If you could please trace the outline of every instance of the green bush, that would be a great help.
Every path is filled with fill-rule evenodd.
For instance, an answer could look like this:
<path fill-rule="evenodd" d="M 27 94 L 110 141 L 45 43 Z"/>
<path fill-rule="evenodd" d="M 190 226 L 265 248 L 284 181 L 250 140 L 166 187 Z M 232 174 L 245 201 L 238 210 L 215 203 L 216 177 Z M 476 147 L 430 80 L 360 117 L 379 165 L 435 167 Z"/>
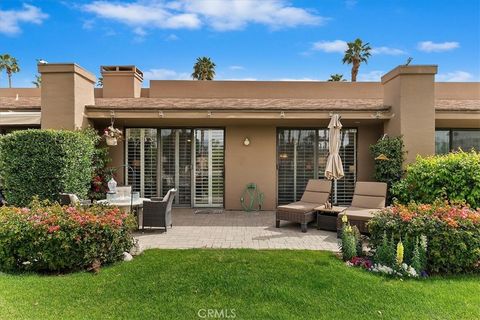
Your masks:
<path fill-rule="evenodd" d="M 454 205 L 442 202 L 437 202 L 431 205 L 416 204 L 412 202 L 407 206 L 399 204 L 381 211 L 374 216 L 368 225 L 370 233 L 370 244 L 376 252 L 376 257 L 383 262 L 391 263 L 393 246 L 397 241 L 408 237 L 409 241 L 415 240 L 413 244 L 413 252 L 406 257 L 406 263 L 414 265 L 419 268 L 425 265 L 428 271 L 434 273 L 455 273 L 480 272 L 480 210 L 474 210 L 461 205 Z"/>
<path fill-rule="evenodd" d="M 41 199 L 58 200 L 59 193 L 63 192 L 74 193 L 83 198 L 87 196 L 92 176 L 92 158 L 94 151 L 94 142 L 91 135 L 81 131 L 43 130 L 25 130 L 11 133 L 0 138 L 0 172 L 7 201 L 10 205 L 25 206 L 31 202 L 33 196 L 37 196 Z"/>
<path fill-rule="evenodd" d="M 370 152 L 374 159 L 381 155 L 385 155 L 389 160 L 375 160 L 374 173 L 374 177 L 376 181 L 388 183 L 387 184 L 389 191 L 394 183 L 400 180 L 403 174 L 403 163 L 405 159 L 404 143 L 402 137 L 385 137 L 374 144 L 370 146 Z M 389 192 L 388 199 L 389 204 L 391 201 L 391 197 Z"/>
<path fill-rule="evenodd" d="M 407 167 L 406 174 L 404 178 L 393 186 L 392 192 L 399 202 L 404 204 L 413 201 L 421 203 L 432 203 L 437 199 L 444 199 L 454 201 L 466 201 L 472 208 L 480 208 L 480 154 L 474 151 L 468 152 L 461 151 L 444 155 L 439 155 L 427 157 L 417 157 L 416 161 Z"/>
<path fill-rule="evenodd" d="M 114 262 L 122 259 L 123 253 L 130 250 L 133 244 L 131 229 L 133 222 L 132 216 L 122 212 L 117 208 L 96 206 L 85 209 L 73 207 L 61 206 L 57 204 L 52 205 L 34 200 L 30 208 L 6 207 L 0 208 L 0 271 L 7 271 L 65 272 L 92 268 L 96 269 L 102 265 Z"/>

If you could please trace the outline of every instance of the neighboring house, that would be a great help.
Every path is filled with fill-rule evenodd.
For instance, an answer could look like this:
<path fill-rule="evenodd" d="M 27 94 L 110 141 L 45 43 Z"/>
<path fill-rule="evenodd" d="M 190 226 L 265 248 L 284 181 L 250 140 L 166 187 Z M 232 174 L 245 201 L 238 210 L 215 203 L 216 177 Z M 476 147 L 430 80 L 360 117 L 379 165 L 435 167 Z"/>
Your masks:
<path fill-rule="evenodd" d="M 341 154 L 345 170 L 345 178 L 338 181 L 336 197 L 340 204 L 350 203 L 355 180 L 371 181 L 374 163 L 368 148 L 386 133 L 391 136 L 403 135 L 409 163 L 417 156 L 447 152 L 459 147 L 480 149 L 480 83 L 435 83 L 436 65 L 399 66 L 383 76 L 381 82 L 292 82 L 250 81 L 150 81 L 150 88 L 142 88 L 143 73 L 134 66 L 105 66 L 101 68 L 104 88 L 94 89 L 95 75 L 74 64 L 39 64 L 42 80 L 42 89 L 0 89 L 0 134 L 18 126 L 72 129 L 91 125 L 102 131 L 114 118 L 114 126 L 124 130 L 125 141 L 110 149 L 114 167 L 127 164 L 134 169 L 134 173 L 125 171 L 118 174 L 119 182 L 131 184 L 146 197 L 165 194 L 172 186 L 179 190 L 176 202 L 178 206 L 241 208 L 240 199 L 247 183 L 256 183 L 265 196 L 263 209 L 273 209 L 278 204 L 294 201 L 300 197 L 309 178 L 323 177 L 328 149 L 327 125 L 332 114 L 341 114 L 343 126 Z"/>

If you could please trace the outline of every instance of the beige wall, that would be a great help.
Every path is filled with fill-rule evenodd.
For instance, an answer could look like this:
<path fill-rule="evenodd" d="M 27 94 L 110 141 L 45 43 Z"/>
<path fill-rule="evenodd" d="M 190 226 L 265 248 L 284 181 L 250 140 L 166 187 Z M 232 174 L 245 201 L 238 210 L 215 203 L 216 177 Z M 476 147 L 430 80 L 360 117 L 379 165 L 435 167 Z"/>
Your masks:
<path fill-rule="evenodd" d="M 265 196 L 263 209 L 268 210 L 273 210 L 276 206 L 276 128 L 273 126 L 230 126 L 226 128 L 225 159 L 225 209 L 236 210 L 241 209 L 240 198 L 245 188 L 248 183 L 256 183 L 259 189 Z M 249 146 L 244 146 L 243 141 L 247 136 L 251 142 Z"/>
<path fill-rule="evenodd" d="M 379 124 L 374 124 L 370 125 L 362 125 L 358 126 L 357 139 L 357 181 L 374 181 L 373 175 L 374 169 L 374 161 L 370 153 L 369 147 L 377 142 L 379 138 L 381 138 L 383 134 L 383 125 Z"/>
<path fill-rule="evenodd" d="M 42 111 L 41 124 L 42 129 L 66 129 L 71 130 L 86 127 L 89 123 L 84 113 L 85 109 L 85 105 L 94 104 L 94 90 L 95 76 L 82 68 L 74 64 L 44 64 L 37 67 L 42 76 L 41 97 L 41 109 Z"/>
<path fill-rule="evenodd" d="M 385 127 L 385 132 L 391 136 L 397 136 L 402 135 L 407 153 L 406 162 L 413 162 L 417 155 L 431 155 L 435 153 L 435 101 L 434 76 L 437 71 L 437 66 L 401 66 L 394 69 L 381 78 L 384 86 L 384 103 L 392 106 L 392 110 L 394 117 L 386 122 Z"/>
<path fill-rule="evenodd" d="M 435 99 L 465 99 L 480 100 L 480 82 L 436 82 L 435 85 Z"/>
<path fill-rule="evenodd" d="M 187 80 L 181 81 L 151 80 L 150 84 L 149 97 L 178 98 L 275 98 L 313 98 L 330 99 L 367 98 L 378 99 L 382 99 L 382 87 L 380 83 L 372 82 L 359 82 L 355 83 L 347 82 L 310 82 L 266 81 L 191 81 Z"/>

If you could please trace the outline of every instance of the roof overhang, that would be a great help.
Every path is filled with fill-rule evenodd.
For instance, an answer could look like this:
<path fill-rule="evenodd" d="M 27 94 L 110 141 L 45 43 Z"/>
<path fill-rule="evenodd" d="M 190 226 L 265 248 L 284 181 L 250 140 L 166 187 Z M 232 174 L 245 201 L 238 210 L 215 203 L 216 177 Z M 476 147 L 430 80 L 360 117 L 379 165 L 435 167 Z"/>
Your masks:
<path fill-rule="evenodd" d="M 97 107 L 95 108 L 87 108 L 86 115 L 89 119 L 110 119 L 112 116 L 118 119 L 163 119 L 215 119 L 252 119 L 259 120 L 290 119 L 295 120 L 310 119 L 329 119 L 334 113 L 342 115 L 342 119 L 389 119 L 394 116 L 389 110 L 377 111 L 360 111 L 340 110 L 318 111 L 296 111 L 274 110 L 263 111 L 257 110 L 180 110 L 157 110 L 147 109 L 123 110 L 103 109 Z"/>
<path fill-rule="evenodd" d="M 28 111 L 24 112 L 16 111 L 8 111 L 6 112 L 0 112 L 0 125 L 7 125 L 11 126 L 18 125 L 40 125 L 41 121 L 41 111 Z"/>

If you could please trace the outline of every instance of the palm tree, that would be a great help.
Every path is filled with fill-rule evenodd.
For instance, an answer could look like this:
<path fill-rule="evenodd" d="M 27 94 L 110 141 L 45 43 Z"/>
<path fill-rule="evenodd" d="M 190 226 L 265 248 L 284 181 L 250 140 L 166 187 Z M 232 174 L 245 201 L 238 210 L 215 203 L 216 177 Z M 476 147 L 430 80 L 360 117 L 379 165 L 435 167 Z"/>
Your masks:
<path fill-rule="evenodd" d="M 0 71 L 4 69 L 5 69 L 8 77 L 9 83 L 9 87 L 10 89 L 12 84 L 11 82 L 11 78 L 13 73 L 16 73 L 20 71 L 20 70 L 17 59 L 13 57 L 8 54 L 2 54 L 4 55 L 0 55 Z"/>
<path fill-rule="evenodd" d="M 35 75 L 35 80 L 31 82 L 33 83 L 31 84 L 34 84 L 36 88 L 40 88 L 41 86 L 42 78 L 41 80 L 41 75 Z"/>
<path fill-rule="evenodd" d="M 334 82 L 347 81 L 347 80 L 343 78 L 343 74 L 331 74 L 329 79 L 326 81 Z"/>
<path fill-rule="evenodd" d="M 361 39 L 357 38 L 355 41 L 347 43 L 348 47 L 343 58 L 343 63 L 352 64 L 351 77 L 351 82 L 355 82 L 357 77 L 360 65 L 363 62 L 367 63 L 368 58 L 371 56 L 371 48 L 368 43 L 363 43 Z"/>
<path fill-rule="evenodd" d="M 214 62 L 208 57 L 201 57 L 197 58 L 196 62 L 193 68 L 193 72 L 191 75 L 194 80 L 213 80 L 213 79 L 215 75 L 215 68 L 216 66 Z"/>
<path fill-rule="evenodd" d="M 103 77 L 101 77 L 103 76 L 99 77 L 97 81 L 96 86 L 102 88 L 103 86 Z"/>

